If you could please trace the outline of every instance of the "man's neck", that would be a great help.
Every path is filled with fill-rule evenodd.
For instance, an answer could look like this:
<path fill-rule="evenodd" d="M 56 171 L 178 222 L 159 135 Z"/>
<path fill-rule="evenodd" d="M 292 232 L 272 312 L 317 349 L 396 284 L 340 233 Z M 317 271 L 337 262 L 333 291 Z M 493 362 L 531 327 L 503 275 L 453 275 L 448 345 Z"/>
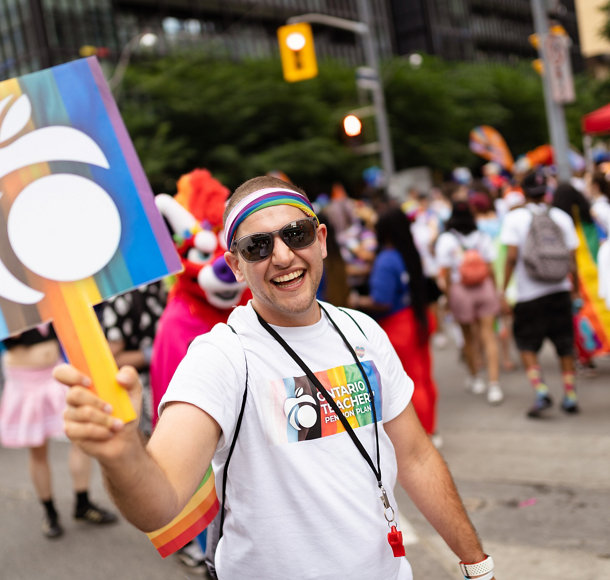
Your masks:
<path fill-rule="evenodd" d="M 254 310 L 270 325 L 281 327 L 300 327 L 311 326 L 320 321 L 321 315 L 321 309 L 316 299 L 305 312 L 284 312 L 261 307 L 254 297 L 250 303 Z"/>

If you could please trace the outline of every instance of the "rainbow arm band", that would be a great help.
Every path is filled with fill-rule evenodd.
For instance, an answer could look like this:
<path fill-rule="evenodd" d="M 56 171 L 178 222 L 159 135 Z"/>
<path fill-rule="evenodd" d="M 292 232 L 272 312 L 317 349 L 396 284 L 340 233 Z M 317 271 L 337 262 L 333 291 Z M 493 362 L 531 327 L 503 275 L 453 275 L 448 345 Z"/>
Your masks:
<path fill-rule="evenodd" d="M 236 204 L 227 217 L 224 231 L 226 248 L 230 249 L 232 241 L 239 226 L 244 220 L 252 214 L 262 209 L 273 206 L 280 205 L 290 205 L 296 207 L 305 213 L 307 216 L 312 217 L 319 221 L 311 204 L 305 196 L 295 191 L 287 189 L 265 188 L 251 193 Z"/>

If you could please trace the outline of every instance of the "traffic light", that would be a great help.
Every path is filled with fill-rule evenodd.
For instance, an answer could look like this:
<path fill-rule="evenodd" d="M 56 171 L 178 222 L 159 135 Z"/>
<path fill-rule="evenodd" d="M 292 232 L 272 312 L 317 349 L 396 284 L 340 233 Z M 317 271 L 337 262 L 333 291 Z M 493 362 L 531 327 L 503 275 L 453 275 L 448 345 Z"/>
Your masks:
<path fill-rule="evenodd" d="M 540 75 L 542 75 L 544 71 L 544 64 L 542 58 L 538 58 L 533 60 L 531 64 L 535 71 Z M 537 33 L 533 33 L 528 36 L 528 40 L 531 46 L 538 51 L 540 47 L 540 38 Z"/>
<path fill-rule="evenodd" d="M 343 126 L 345 133 L 349 137 L 355 137 L 360 135 L 362 130 L 362 122 L 355 114 L 349 114 L 344 117 L 343 122 Z"/>
<path fill-rule="evenodd" d="M 284 79 L 289 82 L 295 82 L 309 79 L 317 76 L 318 70 L 315 52 L 312 30 L 310 25 L 306 23 L 298 23 L 283 26 L 279 28 L 277 32 Z"/>

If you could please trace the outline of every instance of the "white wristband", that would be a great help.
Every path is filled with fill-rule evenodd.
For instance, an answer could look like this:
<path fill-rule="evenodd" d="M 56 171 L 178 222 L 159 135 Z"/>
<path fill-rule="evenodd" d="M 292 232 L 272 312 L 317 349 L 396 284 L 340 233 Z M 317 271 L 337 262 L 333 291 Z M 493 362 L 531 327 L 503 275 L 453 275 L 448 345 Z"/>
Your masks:
<path fill-rule="evenodd" d="M 483 560 L 477 563 L 467 564 L 460 561 L 460 568 L 463 575 L 467 579 L 480 576 L 485 574 L 485 576 L 476 580 L 489 580 L 493 579 L 494 565 L 493 559 L 489 555 Z M 491 573 L 491 577 L 487 575 Z"/>
<path fill-rule="evenodd" d="M 492 569 L 492 571 L 488 573 L 483 576 L 479 576 L 474 579 L 475 580 L 492 580 L 494 577 L 494 572 Z M 472 577 L 468 576 L 464 576 L 464 580 L 471 580 Z"/>

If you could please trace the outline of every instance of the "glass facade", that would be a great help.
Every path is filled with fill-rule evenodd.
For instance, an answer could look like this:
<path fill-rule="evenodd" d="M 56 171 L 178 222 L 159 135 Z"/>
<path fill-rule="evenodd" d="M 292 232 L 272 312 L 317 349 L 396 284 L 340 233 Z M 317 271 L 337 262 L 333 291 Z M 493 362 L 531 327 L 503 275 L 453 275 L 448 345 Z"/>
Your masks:
<path fill-rule="evenodd" d="M 503 62 L 536 58 L 536 52 L 529 43 L 528 38 L 534 31 L 531 0 L 390 0 L 394 17 L 397 53 L 404 54 L 419 51 L 437 55 L 448 60 L 465 60 Z M 572 47 L 573 61 L 577 70 L 582 66 L 574 0 L 559 0 L 554 3 L 553 12 L 548 16 L 562 23 L 573 43 Z"/>
<path fill-rule="evenodd" d="M 121 48 L 139 33 L 149 30 L 159 35 L 161 41 L 156 49 L 161 51 L 186 46 L 199 46 L 234 58 L 263 57 L 277 54 L 276 29 L 292 16 L 315 12 L 355 21 L 359 21 L 359 0 L 0 0 L 0 80 L 68 61 L 92 53 L 83 51 L 87 46 L 101 49 L 110 66 L 118 60 Z M 380 58 L 420 51 L 440 56 L 446 59 L 504 61 L 535 57 L 535 52 L 527 40 L 533 29 L 530 0 L 369 0 L 369 9 Z M 355 66 L 365 62 L 361 41 L 354 33 L 314 23 L 316 50 L 319 59 L 336 58 Z M 573 42 L 573 52 L 578 69 L 579 44 L 574 2 L 570 0 L 556 1 L 557 18 L 565 27 Z"/>
<path fill-rule="evenodd" d="M 276 29 L 292 16 L 309 13 L 320 13 L 355 21 L 359 20 L 359 0 L 258 0 L 254 3 L 250 0 L 159 0 L 153 3 L 142 0 L 114 0 L 115 11 L 120 19 L 128 15 L 135 19 L 139 28 L 152 28 L 163 36 L 167 47 L 194 44 L 238 58 L 275 55 L 277 51 Z M 363 64 L 364 60 L 360 40 L 354 33 L 313 23 L 318 59 L 336 58 L 354 65 Z M 385 0 L 368 1 L 380 58 L 388 57 L 395 53 L 393 27 L 389 14 L 389 3 Z"/>
<path fill-rule="evenodd" d="M 102 54 L 115 52 L 118 46 L 112 9 L 111 0 L 0 0 L 0 80 L 21 75 L 80 57 L 83 47 L 92 46 L 103 49 Z"/>

